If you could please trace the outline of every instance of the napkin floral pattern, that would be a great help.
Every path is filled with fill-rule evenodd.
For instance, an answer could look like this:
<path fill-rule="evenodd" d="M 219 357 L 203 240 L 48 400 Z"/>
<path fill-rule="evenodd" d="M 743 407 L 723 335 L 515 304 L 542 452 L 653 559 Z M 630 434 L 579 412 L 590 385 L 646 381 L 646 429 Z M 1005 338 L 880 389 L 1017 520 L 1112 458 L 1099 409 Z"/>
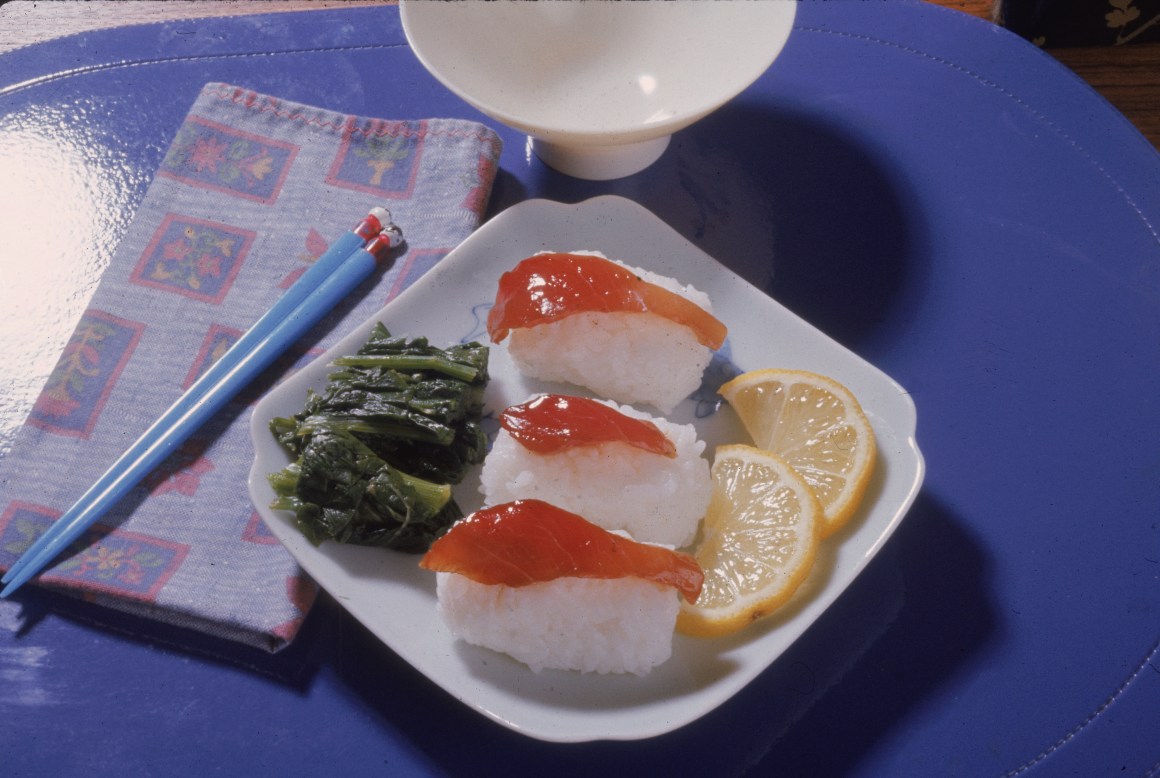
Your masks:
<path fill-rule="evenodd" d="M 291 641 L 315 599 L 316 589 L 265 527 L 248 499 L 247 482 L 253 452 L 248 429 L 250 407 L 278 378 L 310 360 L 393 298 L 470 234 L 482 218 L 497 168 L 501 140 L 480 123 L 449 119 L 393 120 L 359 117 L 287 101 L 227 84 L 206 84 L 176 135 L 121 245 L 8 456 L 0 461 L 0 568 L 5 569 L 219 356 L 325 251 L 331 240 L 353 227 L 374 205 L 386 206 L 408 241 L 393 263 L 314 329 L 301 345 L 165 462 L 36 580 L 99 604 L 276 651 Z"/>

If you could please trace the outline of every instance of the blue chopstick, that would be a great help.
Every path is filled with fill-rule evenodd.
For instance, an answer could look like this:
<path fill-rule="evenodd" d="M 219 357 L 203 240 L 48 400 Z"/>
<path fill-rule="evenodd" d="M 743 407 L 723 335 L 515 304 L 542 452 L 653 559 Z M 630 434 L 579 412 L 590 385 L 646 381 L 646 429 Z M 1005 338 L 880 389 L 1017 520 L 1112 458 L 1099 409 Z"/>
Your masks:
<path fill-rule="evenodd" d="M 385 208 L 375 207 L 352 229 L 338 238 L 245 334 L 202 375 L 141 437 L 143 440 L 160 434 L 186 412 L 206 389 L 222 379 L 240 359 L 285 318 L 327 277 L 353 253 L 381 232 L 390 222 L 390 213 Z M 125 453 L 77 501 L 75 506 L 83 506 L 107 489 L 118 473 L 139 452 L 136 446 Z M 51 541 L 53 533 L 51 529 L 35 542 L 0 579 L 0 583 L 7 583 Z"/>
<path fill-rule="evenodd" d="M 338 238 L 276 302 L 232 347 L 209 367 L 206 371 L 141 437 L 146 438 L 158 435 L 188 410 L 202 393 L 227 374 L 240 359 L 285 318 L 328 276 L 353 253 L 382 231 L 390 222 L 390 213 L 385 208 L 375 207 L 352 229 Z M 139 452 L 131 448 L 111 466 L 108 471 L 78 499 L 76 505 L 84 505 L 107 489 L 121 468 Z M 51 530 L 40 537 L 0 579 L 0 583 L 7 583 L 19 573 L 20 569 L 51 541 Z"/>
<path fill-rule="evenodd" d="M 316 273 L 311 281 L 304 275 L 294 288 L 304 281 L 317 282 L 316 287 L 296 296 L 301 301 L 278 322 L 262 317 L 263 332 L 252 338 L 244 337 L 249 347 L 239 351 L 241 340 L 215 364 L 219 364 L 229 356 L 231 360 L 208 381 L 209 372 L 199 380 L 115 462 L 113 466 L 21 556 L 0 581 L 6 585 L 0 593 L 0 598 L 6 597 L 39 572 L 193 433 L 369 275 L 399 241 L 398 228 L 392 228 L 350 253 L 323 279 Z"/>

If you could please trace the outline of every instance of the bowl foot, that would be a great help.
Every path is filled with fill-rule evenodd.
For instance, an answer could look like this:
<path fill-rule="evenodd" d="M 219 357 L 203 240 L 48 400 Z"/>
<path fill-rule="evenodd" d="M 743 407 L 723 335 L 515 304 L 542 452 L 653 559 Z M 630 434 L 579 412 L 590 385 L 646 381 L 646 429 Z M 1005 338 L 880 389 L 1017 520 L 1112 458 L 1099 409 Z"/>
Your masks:
<path fill-rule="evenodd" d="M 567 146 L 532 138 L 531 146 L 535 154 L 548 166 L 567 175 L 587 180 L 609 180 L 625 177 L 641 171 L 657 160 L 669 145 L 671 135 L 636 143 L 605 146 Z"/>

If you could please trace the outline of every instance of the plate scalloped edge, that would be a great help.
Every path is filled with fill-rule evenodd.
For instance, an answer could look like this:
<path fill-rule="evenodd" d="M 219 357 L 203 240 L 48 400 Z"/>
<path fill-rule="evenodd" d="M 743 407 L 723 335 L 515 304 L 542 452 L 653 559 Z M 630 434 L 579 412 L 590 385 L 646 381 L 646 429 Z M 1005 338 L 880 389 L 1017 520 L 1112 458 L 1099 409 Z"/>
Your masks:
<path fill-rule="evenodd" d="M 893 379 L 814 328 L 694 246 L 648 210 L 619 196 L 602 196 L 574 204 L 527 200 L 493 217 L 418 281 L 320 356 L 278 385 L 256 404 L 250 422 L 256 457 L 248 480 L 251 497 L 264 522 L 311 577 L 394 652 L 458 700 L 503 726 L 537 739 L 555 742 L 640 739 L 667 733 L 697 719 L 728 700 L 777 659 L 852 582 L 893 533 L 918 494 L 926 468 L 915 437 L 916 411 L 910 396 Z M 323 387 L 331 359 L 358 349 L 376 321 L 400 335 L 425 335 L 438 345 L 485 337 L 482 321 L 500 273 L 525 256 L 538 251 L 595 249 L 707 291 L 731 335 L 720 353 L 739 369 L 773 366 L 797 367 L 831 375 L 851 388 L 864 407 L 878 437 L 880 463 L 867 500 L 851 525 L 834 539 L 833 563 L 803 586 L 808 595 L 786 607 L 787 613 L 726 639 L 708 640 L 675 635 L 672 658 L 646 676 L 604 676 L 546 670 L 536 674 L 506 656 L 455 641 L 435 613 L 434 576 L 418 568 L 414 557 L 388 551 L 326 543 L 314 548 L 286 516 L 267 507 L 273 496 L 265 477 L 290 461 L 267 430 L 268 420 L 300 410 L 308 387 Z M 519 377 L 502 347 L 493 347 L 487 410 L 496 411 L 547 387 Z M 704 406 L 687 399 L 669 418 L 696 424 L 710 452 L 716 444 L 743 435 L 730 410 L 708 413 Z M 467 511 L 478 505 L 477 471 L 456 488 L 456 497 Z"/>

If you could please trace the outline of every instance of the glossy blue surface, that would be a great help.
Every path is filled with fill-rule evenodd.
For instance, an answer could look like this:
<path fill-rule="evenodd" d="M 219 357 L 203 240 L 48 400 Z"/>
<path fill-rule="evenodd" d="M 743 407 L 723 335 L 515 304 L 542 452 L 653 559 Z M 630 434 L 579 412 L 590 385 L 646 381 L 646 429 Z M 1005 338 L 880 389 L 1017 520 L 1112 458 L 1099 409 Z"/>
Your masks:
<path fill-rule="evenodd" d="M 649 741 L 561 746 L 532 741 L 491 724 L 432 686 L 324 597 L 295 645 L 275 657 L 115 615 L 28 587 L 0 606 L 0 742 L 5 774 L 306 774 L 477 775 L 622 773 L 840 775 L 1155 775 L 1160 765 L 1160 446 L 1160 156 L 1120 115 L 1049 57 L 1014 36 L 964 15 L 916 3 L 866 4 L 804 3 L 789 45 L 768 73 L 730 105 L 677 136 L 659 163 L 633 178 L 599 184 L 565 179 L 529 156 L 523 138 L 498 126 L 506 144 L 491 207 L 493 213 L 531 196 L 572 202 L 606 192 L 630 197 L 822 329 L 889 373 L 914 394 L 927 470 L 923 493 L 893 539 L 831 611 L 741 695 L 688 728 Z M 80 182 L 71 195 L 84 217 L 65 243 L 36 242 L 4 259 L 9 269 L 46 259 L 30 294 L 5 291 L 4 339 L 32 338 L 54 358 L 129 219 L 174 132 L 203 83 L 217 80 L 350 113 L 399 118 L 450 116 L 485 120 L 435 82 L 410 55 L 394 8 L 357 9 L 168 24 L 93 33 L 0 56 L 0 168 L 21 172 L 13 200 L 35 217 L 62 207 L 33 169 Z M 6 356 L 4 426 L 11 430 L 40 385 Z"/>

